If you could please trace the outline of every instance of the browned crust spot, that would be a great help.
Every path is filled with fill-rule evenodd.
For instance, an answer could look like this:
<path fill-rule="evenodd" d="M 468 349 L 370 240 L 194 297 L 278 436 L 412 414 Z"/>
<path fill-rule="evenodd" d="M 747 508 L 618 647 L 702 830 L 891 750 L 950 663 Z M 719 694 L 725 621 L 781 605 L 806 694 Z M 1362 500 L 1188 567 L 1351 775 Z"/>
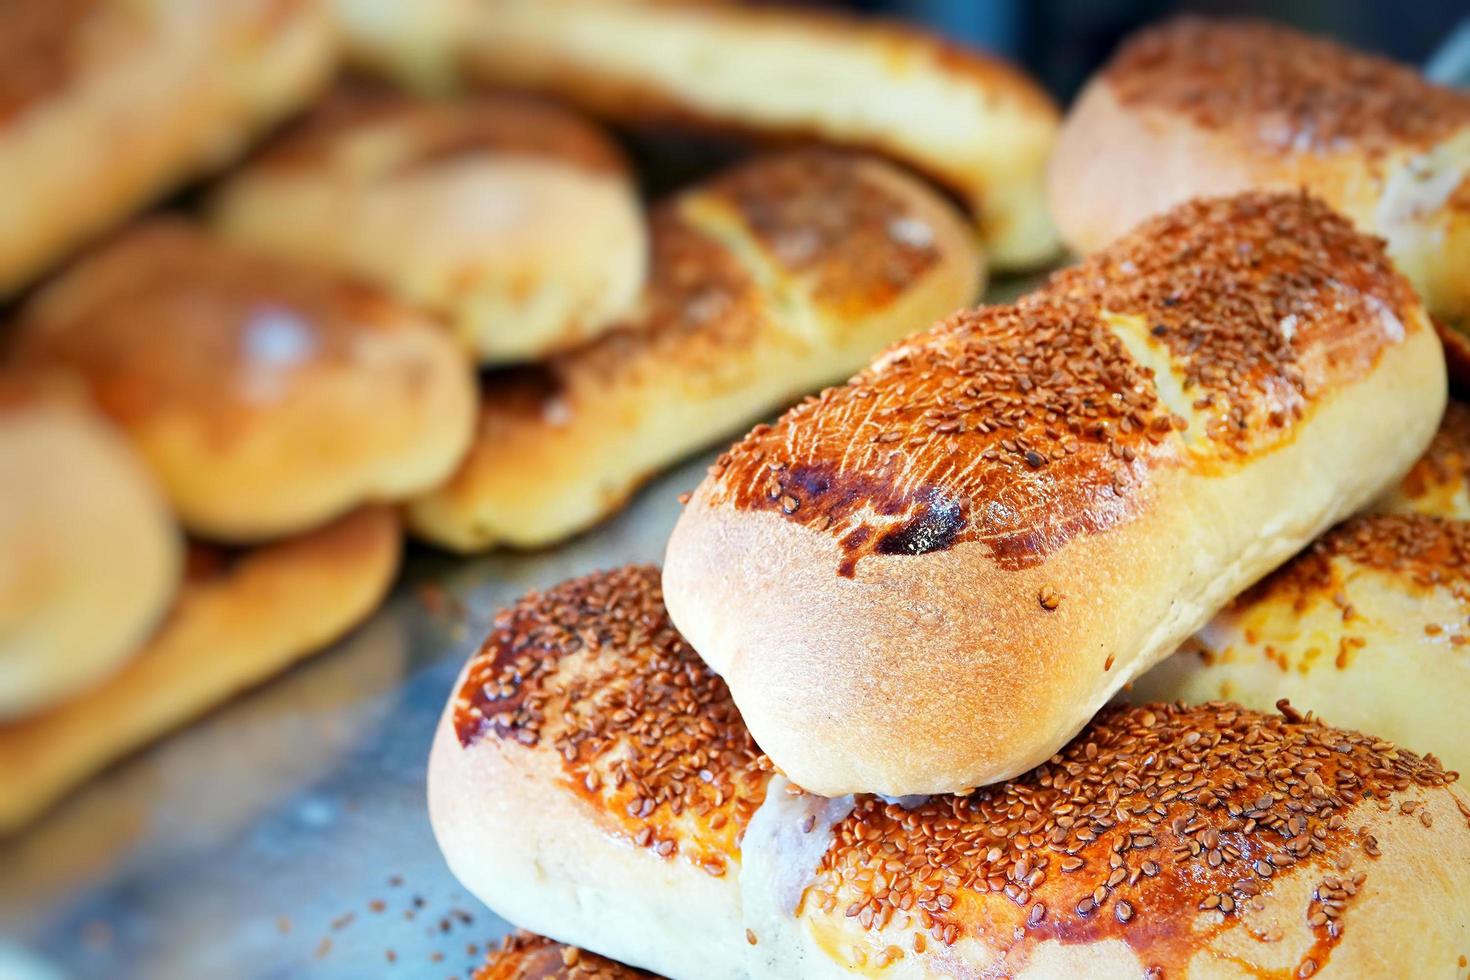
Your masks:
<path fill-rule="evenodd" d="M 81 42 L 82 28 L 98 9 L 98 0 L 10 0 L 0 6 L 0 127 L 67 85 L 85 68 L 85 51 Z"/>
<path fill-rule="evenodd" d="M 1105 70 L 1105 78 L 1123 104 L 1159 108 L 1186 115 L 1203 128 L 1243 130 L 1262 145 L 1279 152 L 1330 152 L 1349 148 L 1376 152 L 1401 144 L 1423 147 L 1470 123 L 1470 96 L 1429 83 L 1415 69 L 1282 26 L 1255 20 L 1214 20 L 1184 16 L 1144 31 L 1127 42 Z"/>
<path fill-rule="evenodd" d="M 1434 488 L 1470 482 L 1470 406 L 1452 399 L 1447 403 L 1445 414 L 1430 446 L 1402 482 L 1402 490 L 1409 498 L 1420 498 L 1430 495 Z"/>
<path fill-rule="evenodd" d="M 1222 703 L 1107 708 L 1051 761 L 1020 777 L 961 796 L 934 797 L 912 809 L 864 797 L 838 828 L 802 907 L 854 918 L 873 931 L 906 918 L 921 951 L 927 938 L 948 945 L 965 936 L 984 937 L 1010 957 L 1045 939 L 1084 944 L 1115 938 L 1130 944 L 1144 963 L 1173 973 L 1217 933 L 1240 925 L 1244 914 L 1284 873 L 1321 875 L 1306 917 L 1317 941 L 1307 957 L 1323 965 L 1341 934 L 1339 918 L 1378 851 L 1377 841 L 1361 832 L 1363 808 L 1386 809 L 1392 797 L 1447 785 L 1455 780 L 1432 756 L 1424 758 L 1368 736 L 1326 726 L 1283 705 L 1281 715 L 1269 715 Z M 1410 801 L 1401 808 L 1407 820 L 1420 804 Z"/>
<path fill-rule="evenodd" d="M 655 976 L 578 948 L 560 943 L 531 933 L 519 932 L 507 935 L 497 950 L 491 952 L 486 962 L 473 973 L 473 980 L 636 980 Z"/>

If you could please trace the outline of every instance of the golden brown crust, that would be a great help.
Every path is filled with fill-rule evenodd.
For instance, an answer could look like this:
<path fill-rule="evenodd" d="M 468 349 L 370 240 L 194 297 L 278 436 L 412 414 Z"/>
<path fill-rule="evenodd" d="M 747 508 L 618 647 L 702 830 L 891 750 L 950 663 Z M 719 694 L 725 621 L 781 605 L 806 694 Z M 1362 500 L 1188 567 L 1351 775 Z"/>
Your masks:
<path fill-rule="evenodd" d="M 1129 40 L 1109 64 L 1103 75 L 1124 105 L 1163 109 L 1188 116 L 1197 125 L 1211 129 L 1234 128 L 1256 140 L 1263 150 L 1329 153 L 1346 146 L 1369 153 L 1409 145 L 1426 147 L 1470 122 L 1470 95 L 1432 84 L 1410 67 L 1265 21 L 1181 17 L 1144 31 Z"/>
<path fill-rule="evenodd" d="M 1399 513 L 1417 513 L 1460 520 L 1470 520 L 1470 407 L 1461 401 L 1450 400 L 1439 428 L 1429 447 L 1395 490 L 1376 509 Z"/>
<path fill-rule="evenodd" d="M 506 936 L 499 949 L 491 953 L 486 963 L 475 971 L 472 980 L 635 980 L 654 976 L 589 952 L 529 933 L 519 932 Z"/>
<path fill-rule="evenodd" d="M 80 28 L 94 16 L 101 5 L 99 0 L 14 0 L 0 8 L 0 128 L 69 81 L 83 56 Z"/>

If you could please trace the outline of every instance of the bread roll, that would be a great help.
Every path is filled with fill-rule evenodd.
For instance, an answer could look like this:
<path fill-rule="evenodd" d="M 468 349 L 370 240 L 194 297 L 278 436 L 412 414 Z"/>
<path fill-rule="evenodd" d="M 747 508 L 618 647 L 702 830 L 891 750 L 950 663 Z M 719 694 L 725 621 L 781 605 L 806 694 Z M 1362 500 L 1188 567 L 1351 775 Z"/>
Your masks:
<path fill-rule="evenodd" d="M 121 436 L 78 399 L 67 397 L 40 380 L 0 376 L 0 722 L 41 709 L 109 675 L 136 649 L 170 605 L 179 579 L 182 553 L 178 531 L 149 473 Z"/>
<path fill-rule="evenodd" d="M 945 183 L 973 210 L 986 251 L 999 268 L 1033 267 L 1053 258 L 1058 244 L 1044 204 L 1044 167 L 1056 133 L 1058 111 L 1033 81 L 1003 62 L 898 24 L 772 7 L 593 0 L 492 0 L 401 5 L 389 26 L 381 0 L 340 0 L 350 45 L 368 49 L 367 58 L 398 63 L 418 77 L 453 74 L 456 65 L 474 79 L 548 92 L 613 119 L 631 123 L 694 124 L 760 136 L 798 138 L 881 152 Z M 425 56 L 437 47 L 438 66 Z"/>
<path fill-rule="evenodd" d="M 233 158 L 255 136 L 314 96 L 326 81 L 335 61 L 336 37 L 326 0 L 7 0 L 0 8 L 0 229 L 0 296 L 28 282 L 69 250 L 187 178 Z"/>
<path fill-rule="evenodd" d="M 1390 268 L 1380 248 L 1318 202 L 1300 195 L 1248 194 L 1191 203 L 1151 221 L 1018 304 L 959 314 L 891 348 L 857 377 L 752 432 L 716 462 L 677 524 L 668 548 L 665 588 L 674 622 L 729 685 L 759 743 L 795 782 L 816 792 L 953 793 L 1021 773 L 1047 759 L 1123 685 L 1176 648 L 1230 598 L 1400 478 L 1432 437 L 1446 397 L 1441 348 L 1408 284 Z"/>
<path fill-rule="evenodd" d="M 1308 189 L 1354 221 L 1361 230 L 1386 238 L 1390 255 L 1418 289 L 1429 311 L 1448 325 L 1470 330 L 1470 94 L 1432 85 L 1411 68 L 1269 23 L 1185 17 L 1148 29 L 1126 43 L 1109 65 L 1087 86 L 1067 117 L 1051 165 L 1048 197 L 1065 242 L 1085 253 L 1102 247 L 1146 217 L 1193 197 L 1233 193 L 1247 188 Z"/>
<path fill-rule="evenodd" d="M 877 160 L 809 150 L 756 159 L 662 204 L 653 217 L 653 275 L 638 311 L 610 335 L 538 367 L 493 377 L 486 383 L 475 445 L 453 479 L 410 505 L 412 529 L 430 541 L 464 552 L 503 543 L 524 547 L 551 543 L 585 528 L 616 510 L 642 482 L 660 469 L 825 383 L 847 376 L 885 343 L 974 299 L 980 287 L 981 261 L 955 210 L 920 182 Z"/>
<path fill-rule="evenodd" d="M 596 336 L 635 302 L 647 271 L 647 235 L 641 205 L 620 151 L 594 127 L 549 104 L 505 97 L 449 102 L 416 101 L 379 92 L 343 90 L 224 188 L 214 208 L 215 227 L 228 238 L 281 256 L 358 277 L 439 316 L 480 360 L 492 363 L 540 358 Z"/>
<path fill-rule="evenodd" d="M 430 763 L 430 815 L 451 867 L 465 885 L 517 924 L 676 977 L 974 977 L 1055 978 L 1384 976 L 1403 963 L 1402 937 L 1412 928 L 1415 975 L 1451 975 L 1470 935 L 1470 797 L 1440 765 L 1377 738 L 1325 726 L 1290 709 L 1268 715 L 1229 705 L 1109 707 L 1053 758 L 1019 778 L 960 797 L 822 799 L 801 794 L 762 764 L 720 682 L 680 639 L 658 604 L 657 572 L 634 568 L 592 575 L 527 598 L 506 612 L 462 676 L 440 726 Z M 719 878 L 695 870 L 713 834 L 724 840 L 735 823 L 734 841 L 717 845 Z"/>
<path fill-rule="evenodd" d="M 0 833 L 16 830 L 93 773 L 244 690 L 275 675 L 305 655 L 329 644 L 367 616 L 386 593 L 397 569 L 401 537 L 397 519 L 389 508 L 365 508 L 312 533 L 238 553 L 196 544 L 191 552 L 187 577 L 174 606 L 160 629 L 108 681 L 44 712 L 0 726 Z"/>
<path fill-rule="evenodd" d="M 1416 513 L 1456 520 L 1470 520 L 1470 406 L 1452 399 L 1447 405 L 1440 427 L 1428 449 L 1400 483 L 1376 505 L 1375 509 L 1392 513 Z"/>
<path fill-rule="evenodd" d="M 367 290 L 218 244 L 181 223 L 159 220 L 128 231 L 43 291 L 23 313 L 17 338 L 18 356 L 26 365 L 61 366 L 81 374 L 100 407 L 122 426 L 157 474 L 177 512 L 191 532 L 210 539 L 244 543 L 304 531 L 368 501 L 395 500 L 438 483 L 455 467 L 472 434 L 475 393 L 471 368 L 438 325 Z"/>
<path fill-rule="evenodd" d="M 472 980 L 636 980 L 653 976 L 645 972 L 631 968 L 572 946 L 567 946 L 542 937 L 526 933 L 508 935 L 498 949 L 490 953 L 485 964 L 475 971 Z"/>

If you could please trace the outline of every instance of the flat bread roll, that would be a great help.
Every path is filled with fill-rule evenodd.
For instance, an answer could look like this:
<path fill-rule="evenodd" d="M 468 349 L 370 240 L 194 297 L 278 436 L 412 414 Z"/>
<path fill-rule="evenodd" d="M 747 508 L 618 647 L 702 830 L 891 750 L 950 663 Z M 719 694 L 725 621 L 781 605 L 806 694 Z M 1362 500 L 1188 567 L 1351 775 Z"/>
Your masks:
<path fill-rule="evenodd" d="M 1447 405 L 1440 427 L 1428 449 L 1397 487 L 1376 505 L 1375 509 L 1393 513 L 1417 513 L 1455 520 L 1470 520 L 1470 406 L 1452 399 Z"/>
<path fill-rule="evenodd" d="M 490 953 L 485 964 L 475 971 L 471 980 L 639 980 L 653 975 L 615 962 L 600 956 L 529 933 L 516 933 L 506 937 L 498 949 Z"/>
<path fill-rule="evenodd" d="M 472 368 L 439 325 L 366 289 L 218 243 L 179 221 L 158 219 L 129 230 L 43 290 L 22 313 L 16 340 L 17 357 L 24 366 L 60 367 L 80 374 L 100 408 L 121 426 L 153 469 L 187 529 L 204 538 L 240 544 L 305 531 L 367 502 L 397 500 L 439 483 L 456 466 L 472 434 L 475 394 Z"/>
<path fill-rule="evenodd" d="M 66 395 L 40 379 L 0 376 L 0 595 L 0 722 L 41 710 L 114 672 L 157 624 L 173 600 L 182 567 L 181 536 L 152 477 L 122 436 L 80 399 Z"/>
<path fill-rule="evenodd" d="M 647 273 L 648 243 L 641 203 L 622 155 L 609 139 L 583 120 L 551 104 L 503 96 L 434 102 L 360 89 L 339 91 L 299 126 L 226 184 L 215 202 L 213 226 L 225 237 L 270 253 L 360 278 L 440 317 L 479 360 L 488 363 L 537 359 L 595 337 L 634 304 Z"/>
<path fill-rule="evenodd" d="M 390 586 L 398 566 L 401 538 L 398 520 L 388 507 L 366 508 L 306 535 L 239 552 L 195 544 L 183 588 L 160 629 L 107 681 L 42 713 L 0 725 L 0 833 L 14 832 L 95 772 L 243 691 L 266 680 L 343 635 L 375 609 Z"/>
<path fill-rule="evenodd" d="M 1266 710 L 1282 697 L 1339 725 L 1369 731 L 1416 750 L 1441 755 L 1451 769 L 1470 773 L 1470 607 L 1470 523 L 1421 515 L 1374 515 L 1351 519 L 1314 543 L 1308 551 L 1233 602 L 1167 660 L 1141 677 L 1126 694 L 1129 701 L 1227 699 Z"/>
<path fill-rule="evenodd" d="M 1123 685 L 1172 652 L 1232 598 L 1339 520 L 1368 504 L 1403 476 L 1432 438 L 1446 399 L 1442 350 L 1417 299 L 1380 248 L 1319 202 L 1299 194 L 1252 194 L 1187 204 L 1151 221 L 1015 305 L 961 313 L 892 347 L 850 383 L 792 409 L 773 426 L 759 426 L 716 462 L 677 523 L 666 554 L 665 589 L 671 614 L 685 636 L 725 679 L 762 748 L 795 782 L 816 792 L 957 792 L 1024 772 L 1050 757 Z"/>
<path fill-rule="evenodd" d="M 1411 68 L 1267 22 L 1182 17 L 1148 29 L 1126 42 L 1107 67 L 1090 82 L 1069 113 L 1051 163 L 1049 190 L 1052 212 L 1068 245 L 1083 253 L 1099 249 L 1147 217 L 1194 197 L 1226 194 L 1252 188 L 1307 189 L 1353 220 L 1361 230 L 1387 239 L 1389 254 L 1418 289 L 1430 313 L 1452 327 L 1470 330 L 1470 94 L 1433 85 Z"/>
<path fill-rule="evenodd" d="M 475 444 L 453 479 L 410 504 L 408 521 L 419 537 L 456 550 L 471 551 L 501 544 L 530 547 L 558 541 L 612 514 L 643 482 L 659 470 L 825 383 L 845 377 L 886 343 L 976 298 L 983 277 L 981 260 L 955 209 L 922 183 L 879 160 L 807 150 L 757 158 L 669 200 L 652 217 L 652 277 L 637 311 L 606 337 L 536 367 L 492 377 L 486 382 Z"/>
<path fill-rule="evenodd" d="M 1268 715 L 1231 705 L 1109 707 L 1045 764 L 1015 779 L 959 797 L 822 799 L 801 793 L 763 763 L 720 681 L 679 637 L 659 604 L 657 570 L 628 568 L 588 576 L 526 598 L 499 616 L 491 636 L 463 673 L 443 717 L 429 764 L 430 813 L 449 864 L 464 885 L 517 925 L 675 978 L 832 976 L 1073 978 L 1386 976 L 1405 961 L 1400 939 L 1412 929 L 1415 975 L 1451 975 L 1470 938 L 1470 796 L 1439 763 L 1373 737 L 1326 726 L 1289 708 Z M 712 855 L 719 875 L 698 869 Z"/>
<path fill-rule="evenodd" d="M 76 246 L 187 179 L 231 160 L 254 138 L 318 93 L 335 66 L 337 39 L 327 0 L 6 0 L 0 7 L 0 229 L 0 296 L 25 285 Z"/>
<path fill-rule="evenodd" d="M 758 5 L 587 0 L 443 0 L 388 9 L 382 0 L 338 0 L 349 45 L 363 58 L 422 79 L 456 75 L 549 93 L 618 121 L 662 126 L 688 124 L 775 138 L 793 138 L 882 153 L 932 177 L 955 192 L 973 212 L 988 256 L 1001 268 L 1035 267 L 1054 257 L 1058 244 L 1044 203 L 1044 168 L 1056 134 L 1058 111 L 1040 86 L 1006 63 L 912 28 L 875 20 Z"/>

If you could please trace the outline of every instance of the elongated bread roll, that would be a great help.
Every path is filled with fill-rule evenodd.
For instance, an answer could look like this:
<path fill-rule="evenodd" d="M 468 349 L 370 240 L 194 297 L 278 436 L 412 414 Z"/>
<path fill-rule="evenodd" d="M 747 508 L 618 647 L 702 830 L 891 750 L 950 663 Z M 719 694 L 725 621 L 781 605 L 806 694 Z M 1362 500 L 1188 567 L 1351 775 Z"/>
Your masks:
<path fill-rule="evenodd" d="M 1039 86 L 1005 63 L 898 24 L 760 6 L 583 0 L 444 0 L 385 11 L 381 0 L 338 0 L 350 42 L 419 76 L 453 74 L 457 67 L 475 79 L 545 91 L 617 120 L 660 124 L 692 123 L 769 137 L 794 137 L 883 153 L 931 176 L 958 193 L 975 215 L 987 253 L 999 267 L 1037 266 L 1055 255 L 1058 243 L 1044 204 L 1044 166 L 1055 136 L 1058 113 Z"/>
<path fill-rule="evenodd" d="M 1470 932 L 1470 797 L 1438 763 L 1369 736 L 1324 726 L 1289 709 L 1268 715 L 1230 705 L 1109 707 L 1054 757 L 1021 777 L 959 797 L 823 799 L 802 794 L 762 765 L 720 681 L 678 637 L 658 603 L 658 572 L 638 567 L 592 575 L 525 599 L 499 617 L 493 633 L 462 675 L 442 721 L 430 762 L 430 815 L 451 867 L 466 886 L 520 926 L 678 978 L 831 976 L 1072 978 L 1390 976 L 1406 954 L 1396 941 L 1413 929 L 1415 974 L 1452 975 Z M 718 878 L 696 869 L 711 854 L 719 856 Z"/>
<path fill-rule="evenodd" d="M 255 136 L 317 94 L 335 64 L 336 38 L 326 0 L 7 0 L 0 8 L 0 229 L 0 296 L 26 283 L 69 250 L 183 180 L 230 160 Z"/>
<path fill-rule="evenodd" d="M 438 325 L 365 289 L 217 243 L 182 223 L 160 219 L 132 229 L 43 290 L 22 314 L 16 343 L 22 364 L 69 369 L 82 376 L 99 406 L 123 428 L 156 473 L 179 516 L 191 532 L 210 539 L 247 542 L 308 530 L 363 503 L 397 499 L 427 489 L 453 471 L 472 433 L 475 392 L 471 367 Z"/>
<path fill-rule="evenodd" d="M 1376 509 L 1393 513 L 1416 513 L 1456 520 L 1470 520 L 1470 406 L 1452 399 L 1448 404 L 1439 429 L 1425 454 L 1418 460 L 1401 483 L 1376 505 Z"/>
<path fill-rule="evenodd" d="M 0 375 L 0 722 L 40 710 L 106 677 L 136 650 L 171 604 L 181 571 L 180 535 L 156 485 L 124 439 L 80 399 L 68 397 L 41 380 Z"/>
<path fill-rule="evenodd" d="M 104 682 L 45 711 L 0 726 L 0 833 L 13 831 L 43 812 L 66 792 L 102 768 L 337 639 L 374 610 L 391 584 L 398 565 L 401 537 L 398 520 L 389 508 L 366 508 L 306 535 L 239 552 L 194 545 L 183 588 L 163 624 L 123 667 Z"/>
<path fill-rule="evenodd" d="M 499 949 L 490 953 L 485 964 L 475 971 L 472 980 L 638 980 L 652 975 L 580 949 L 527 933 L 517 933 L 506 937 Z"/>
<path fill-rule="evenodd" d="M 467 552 L 505 542 L 520 547 L 547 544 L 584 529 L 617 509 L 642 482 L 660 469 L 796 398 L 855 370 L 886 343 L 974 299 L 980 288 L 981 261 L 957 211 L 925 185 L 878 160 L 811 150 L 758 158 L 666 202 L 653 216 L 653 274 L 638 311 L 605 338 L 536 367 L 491 378 L 485 385 L 477 435 L 467 458 L 450 481 L 413 502 L 408 512 L 413 531 L 433 542 Z"/>
<path fill-rule="evenodd" d="M 1148 29 L 1129 41 L 1084 91 L 1069 114 L 1052 161 L 1048 190 L 1052 211 L 1067 243 L 1083 253 L 1102 247 L 1146 217 L 1193 197 L 1232 193 L 1249 188 L 1308 189 L 1352 219 L 1361 230 L 1385 237 L 1391 257 L 1419 290 L 1430 313 L 1461 329 L 1470 329 L 1470 95 L 1430 84 L 1411 68 L 1265 22 L 1216 21 L 1187 17 Z"/>
<path fill-rule="evenodd" d="M 673 531 L 664 585 L 673 620 L 730 687 L 759 743 L 794 781 L 817 792 L 952 793 L 1023 772 L 1049 757 L 1123 685 L 1173 650 L 1229 599 L 1402 476 L 1432 437 L 1445 400 L 1443 354 L 1421 306 L 1378 247 L 1317 201 L 1300 195 L 1251 194 L 1191 203 L 1153 220 L 1014 306 L 962 313 L 889 349 L 851 382 L 793 409 L 773 426 L 759 426 L 713 465 Z"/>
<path fill-rule="evenodd" d="M 339 91 L 306 121 L 225 186 L 214 206 L 215 227 L 228 238 L 275 254 L 360 278 L 444 319 L 466 347 L 485 363 L 539 358 L 594 337 L 633 304 L 644 282 L 648 247 L 642 207 L 620 151 L 595 128 L 551 104 L 506 97 L 482 97 L 456 102 L 431 102 L 360 89 Z"/>

